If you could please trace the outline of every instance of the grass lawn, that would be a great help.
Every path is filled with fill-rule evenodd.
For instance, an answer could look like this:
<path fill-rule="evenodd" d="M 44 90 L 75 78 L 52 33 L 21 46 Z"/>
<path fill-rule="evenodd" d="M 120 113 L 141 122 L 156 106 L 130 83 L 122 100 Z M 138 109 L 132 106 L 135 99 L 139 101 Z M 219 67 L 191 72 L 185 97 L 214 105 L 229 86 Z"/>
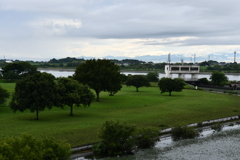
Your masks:
<path fill-rule="evenodd" d="M 67 141 L 73 146 L 85 144 L 98 141 L 97 135 L 103 123 L 107 120 L 117 120 L 138 126 L 151 126 L 160 128 L 159 125 L 168 125 L 169 127 L 174 126 L 179 124 L 182 125 L 230 116 L 236 115 L 240 115 L 240 97 L 232 95 L 214 93 L 196 90 L 183 90 L 183 92 L 173 92 L 172 96 L 168 96 L 168 93 L 160 94 L 158 87 L 145 87 L 139 88 L 139 92 L 135 92 L 135 87 L 125 87 L 114 96 L 108 96 L 108 94 L 104 92 L 100 92 L 100 102 L 93 102 L 90 107 L 84 108 L 85 107 L 74 108 L 73 112 L 74 116 L 68 116 L 70 111 L 69 107 L 62 109 L 54 107 L 50 110 L 47 109 L 39 114 L 40 121 L 33 120 L 35 117 L 35 113 L 30 113 L 28 110 L 23 113 L 19 112 L 13 113 L 8 106 L 0 108 L 0 121 L 1 125 L 0 134 L 0 138 L 7 136 L 17 136 L 25 132 L 37 137 L 50 136 Z M 1 86 L 13 93 L 14 90 L 15 83 L 0 83 Z"/>

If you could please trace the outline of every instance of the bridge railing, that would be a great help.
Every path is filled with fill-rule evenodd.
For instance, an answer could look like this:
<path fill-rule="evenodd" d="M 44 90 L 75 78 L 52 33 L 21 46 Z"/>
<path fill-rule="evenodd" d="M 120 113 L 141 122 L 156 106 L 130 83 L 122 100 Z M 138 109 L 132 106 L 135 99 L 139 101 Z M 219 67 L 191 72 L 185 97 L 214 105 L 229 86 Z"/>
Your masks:
<path fill-rule="evenodd" d="M 187 74 L 199 73 L 199 71 L 172 71 L 172 70 L 168 72 L 171 74 L 176 74 L 180 73 Z"/>

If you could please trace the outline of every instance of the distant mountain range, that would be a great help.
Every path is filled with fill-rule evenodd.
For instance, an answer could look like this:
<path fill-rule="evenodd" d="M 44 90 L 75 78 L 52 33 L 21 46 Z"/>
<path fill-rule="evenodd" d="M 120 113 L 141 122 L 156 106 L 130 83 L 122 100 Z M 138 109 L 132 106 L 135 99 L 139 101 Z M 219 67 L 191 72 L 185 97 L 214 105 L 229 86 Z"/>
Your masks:
<path fill-rule="evenodd" d="M 106 56 L 101 58 L 106 59 L 115 59 L 119 60 L 128 59 L 135 59 L 147 62 L 152 62 L 157 63 L 168 62 L 168 55 L 153 56 L 151 55 L 145 55 L 143 56 L 130 57 L 120 56 Z M 196 55 L 195 60 L 195 62 L 201 62 L 205 61 L 212 60 L 220 62 L 234 62 L 234 54 L 232 53 L 223 53 L 221 54 L 213 54 L 206 56 Z M 171 62 L 181 62 L 182 58 L 184 62 L 194 62 L 194 56 L 190 57 L 188 57 L 178 54 L 172 54 L 174 55 L 170 55 Z M 77 58 L 92 59 L 97 57 L 90 57 L 82 56 Z M 236 55 L 236 60 L 237 62 L 240 61 L 240 60 Z"/>

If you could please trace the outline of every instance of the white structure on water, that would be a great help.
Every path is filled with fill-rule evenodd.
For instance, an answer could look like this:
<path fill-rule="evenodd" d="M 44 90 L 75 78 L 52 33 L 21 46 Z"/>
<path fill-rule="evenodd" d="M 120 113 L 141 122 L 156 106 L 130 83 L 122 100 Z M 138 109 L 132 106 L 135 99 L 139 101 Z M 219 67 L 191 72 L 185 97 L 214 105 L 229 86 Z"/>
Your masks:
<path fill-rule="evenodd" d="M 198 75 L 200 71 L 200 67 L 196 65 L 165 65 L 165 69 L 166 77 L 168 78 L 172 78 L 172 74 L 178 74 L 178 78 L 180 78 L 186 80 L 193 81 L 197 81 L 198 79 Z M 191 78 L 190 79 L 186 79 L 185 75 L 187 74 L 191 74 Z"/>

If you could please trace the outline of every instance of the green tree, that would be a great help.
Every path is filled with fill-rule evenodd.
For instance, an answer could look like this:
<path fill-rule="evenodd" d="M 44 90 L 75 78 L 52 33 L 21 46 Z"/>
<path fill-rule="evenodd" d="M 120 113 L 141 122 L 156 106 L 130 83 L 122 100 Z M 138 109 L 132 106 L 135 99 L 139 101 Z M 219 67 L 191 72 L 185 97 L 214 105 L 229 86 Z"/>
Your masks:
<path fill-rule="evenodd" d="M 221 70 L 221 65 L 217 64 L 213 66 L 213 69 L 216 70 Z"/>
<path fill-rule="evenodd" d="M 158 83 L 158 85 L 161 91 L 161 94 L 167 92 L 169 92 L 169 96 L 171 96 L 171 93 L 174 91 L 178 92 L 182 91 L 183 87 L 184 89 L 185 82 L 181 79 L 176 78 L 174 79 L 163 77 L 163 79 L 162 77 Z"/>
<path fill-rule="evenodd" d="M 231 63 L 229 67 L 233 68 L 231 69 L 236 71 L 239 70 L 240 66 L 240 65 L 236 63 L 232 63 L 232 65 Z"/>
<path fill-rule="evenodd" d="M 121 89 L 121 75 L 119 69 L 119 67 L 109 60 L 103 59 L 94 60 L 96 59 L 90 59 L 92 60 L 88 60 L 84 63 L 79 65 L 76 69 L 75 73 L 73 77 L 79 82 L 83 84 L 87 85 L 95 91 L 96 95 L 96 100 L 99 101 L 99 93 L 102 91 L 107 91 L 111 94 L 114 94 Z"/>
<path fill-rule="evenodd" d="M 34 66 L 27 62 L 16 62 L 14 63 L 9 63 L 3 67 L 2 68 L 2 72 L 1 70 L 3 77 L 3 79 L 11 79 L 9 80 L 15 79 L 19 79 L 26 75 L 36 73 L 37 71 L 37 70 L 36 66 Z"/>
<path fill-rule="evenodd" d="M 73 107 L 74 103 L 78 108 L 81 104 L 85 107 L 90 105 L 94 98 L 94 94 L 90 91 L 88 87 L 79 83 L 75 80 L 68 78 L 59 78 L 58 81 L 58 91 L 61 97 L 61 105 L 66 105 L 70 107 L 70 114 L 72 117 L 73 113 Z"/>
<path fill-rule="evenodd" d="M 150 72 L 146 75 L 147 77 L 147 79 L 151 82 L 158 82 L 159 80 L 158 76 L 159 76 L 157 72 Z"/>
<path fill-rule="evenodd" d="M 9 98 L 10 95 L 8 91 L 4 89 L 0 86 L 0 107 L 5 105 L 6 99 Z"/>
<path fill-rule="evenodd" d="M 57 92 L 57 87 L 54 81 L 55 79 L 56 78 L 52 75 L 44 72 L 42 73 L 36 73 L 32 75 L 26 77 L 20 80 L 16 83 L 15 90 L 12 99 L 10 103 L 10 107 L 14 112 L 18 111 L 23 112 L 27 109 L 29 109 L 31 113 L 32 112 L 36 112 L 36 120 L 40 119 L 38 118 L 39 111 L 43 111 L 46 107 L 47 108 L 51 109 L 53 105 L 59 105 L 60 96 Z"/>
<path fill-rule="evenodd" d="M 209 82 L 207 78 L 200 78 L 199 81 L 201 84 L 209 84 Z"/>
<path fill-rule="evenodd" d="M 144 86 L 148 87 L 150 86 L 150 82 L 149 81 L 146 77 L 145 75 L 130 75 L 127 80 L 126 83 L 127 86 L 132 86 L 136 87 L 136 92 L 140 91 L 137 89 Z"/>
<path fill-rule="evenodd" d="M 213 74 L 210 76 L 210 78 L 213 84 L 218 85 L 224 85 L 228 80 L 227 76 L 224 76 L 226 75 L 222 72 L 216 71 L 211 73 Z"/>

